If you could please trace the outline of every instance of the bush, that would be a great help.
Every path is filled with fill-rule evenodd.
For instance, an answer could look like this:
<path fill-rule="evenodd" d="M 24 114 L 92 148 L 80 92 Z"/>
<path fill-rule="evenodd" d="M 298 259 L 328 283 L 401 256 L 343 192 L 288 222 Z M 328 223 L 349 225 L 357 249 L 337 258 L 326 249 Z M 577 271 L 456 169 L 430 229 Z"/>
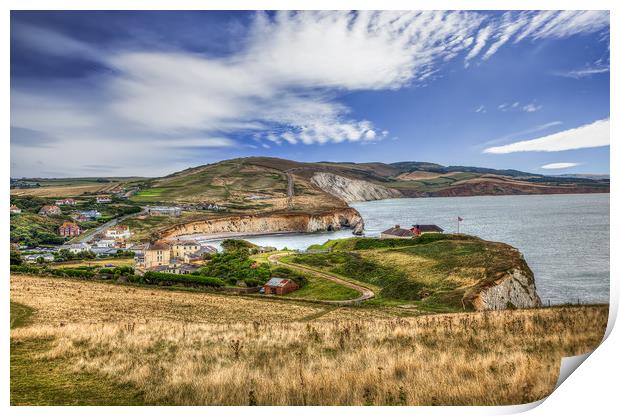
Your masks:
<path fill-rule="evenodd" d="M 43 270 L 42 268 L 28 265 L 11 265 L 10 267 L 10 271 L 13 272 L 18 273 L 40 274 Z"/>
<path fill-rule="evenodd" d="M 235 239 L 227 239 L 222 241 L 221 245 L 224 251 L 229 252 L 244 250 L 250 252 L 258 248 L 258 246 L 245 240 Z"/>
<path fill-rule="evenodd" d="M 171 273 L 157 272 L 148 271 L 142 276 L 135 275 L 129 279 L 130 281 L 135 282 L 151 284 L 164 283 L 194 284 L 211 287 L 221 287 L 226 285 L 222 279 L 212 277 L 197 275 L 179 275 Z"/>
<path fill-rule="evenodd" d="M 300 288 L 305 286 L 309 282 L 305 275 L 288 268 L 282 267 L 277 267 L 272 270 L 272 277 L 278 278 L 289 279 L 295 281 Z"/>
<path fill-rule="evenodd" d="M 213 254 L 210 260 L 201 270 L 201 274 L 207 276 L 217 276 L 233 285 L 238 281 L 246 281 L 246 279 L 254 279 L 262 283 L 267 281 L 271 276 L 270 267 L 266 264 L 258 264 L 250 258 L 246 250 L 235 251 Z"/>

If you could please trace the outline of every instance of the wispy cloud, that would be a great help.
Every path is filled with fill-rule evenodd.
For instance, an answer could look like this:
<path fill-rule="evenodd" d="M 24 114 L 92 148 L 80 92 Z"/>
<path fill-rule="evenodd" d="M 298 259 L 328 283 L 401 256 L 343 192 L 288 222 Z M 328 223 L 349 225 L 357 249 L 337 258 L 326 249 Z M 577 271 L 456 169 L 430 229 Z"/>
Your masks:
<path fill-rule="evenodd" d="M 568 162 L 559 162 L 557 163 L 551 163 L 541 166 L 542 169 L 565 169 L 575 167 L 580 165 L 580 163 Z"/>
<path fill-rule="evenodd" d="M 520 102 L 516 101 L 515 102 L 509 103 L 509 102 L 498 105 L 498 110 L 503 112 L 512 111 L 534 112 L 538 111 L 542 109 L 542 105 L 537 104 L 534 102 L 523 105 Z"/>
<path fill-rule="evenodd" d="M 605 119 L 596 121 L 592 123 L 539 138 L 530 140 L 521 141 L 501 146 L 492 147 L 484 149 L 483 153 L 500 154 L 534 151 L 541 152 L 552 152 L 576 149 L 606 146 L 610 145 L 610 124 L 609 119 Z"/>
<path fill-rule="evenodd" d="M 481 106 L 477 107 L 474 111 L 477 113 L 486 113 L 486 107 L 483 105 L 479 105 Z"/>
<path fill-rule="evenodd" d="M 605 66 L 591 67 L 587 67 L 579 69 L 575 69 L 566 71 L 560 71 L 554 72 L 554 75 L 571 78 L 578 79 L 586 77 L 590 77 L 590 76 L 599 74 L 608 73 L 610 70 L 609 64 Z"/>
<path fill-rule="evenodd" d="M 59 169 L 67 148 L 82 149 L 81 156 L 86 164 L 103 166 L 136 165 L 136 161 L 124 152 L 88 151 L 93 148 L 101 149 L 115 142 L 135 143 L 146 166 L 170 157 L 169 147 L 177 146 L 182 152 L 205 147 L 211 152 L 239 147 L 236 136 L 248 136 L 267 146 L 289 144 L 366 143 L 381 140 L 389 135 L 385 128 L 361 116 L 356 116 L 338 97 L 347 91 L 392 90 L 429 82 L 447 61 L 462 59 L 467 63 L 477 59 L 488 59 L 503 45 L 528 39 L 563 37 L 604 29 L 609 23 L 609 12 L 541 12 L 506 12 L 499 18 L 482 13 L 461 11 L 354 12 L 281 12 L 271 14 L 257 13 L 247 29 L 241 48 L 231 54 L 217 57 L 176 49 L 172 46 L 105 49 L 45 28 L 17 25 L 12 29 L 12 39 L 30 48 L 34 53 L 90 60 L 107 69 L 87 78 L 53 82 L 28 88 L 16 83 L 12 90 L 11 126 L 41 132 L 60 140 L 47 146 L 45 155 L 12 149 L 22 165 L 34 166 L 35 160 L 45 160 L 50 169 Z M 482 105 L 477 113 L 487 111 Z"/>

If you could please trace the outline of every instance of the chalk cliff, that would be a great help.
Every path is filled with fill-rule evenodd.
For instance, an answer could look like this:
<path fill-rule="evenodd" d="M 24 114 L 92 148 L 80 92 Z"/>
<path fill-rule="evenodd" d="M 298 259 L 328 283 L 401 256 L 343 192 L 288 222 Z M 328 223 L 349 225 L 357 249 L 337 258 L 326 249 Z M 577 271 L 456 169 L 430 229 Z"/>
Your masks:
<path fill-rule="evenodd" d="M 286 232 L 310 232 L 339 230 L 343 228 L 350 228 L 354 234 L 362 234 L 364 227 L 364 222 L 358 211 L 352 208 L 342 208 L 316 214 L 296 213 L 282 213 L 230 216 L 220 218 L 208 219 L 176 225 L 165 230 L 160 234 L 165 238 L 174 237 L 182 235 L 195 234 L 245 233 L 252 234 Z"/>
<path fill-rule="evenodd" d="M 347 202 L 366 201 L 403 197 L 399 190 L 391 189 L 363 180 L 352 179 L 326 172 L 318 172 L 313 175 L 311 179 L 313 183 L 324 191 L 333 195 Z"/>
<path fill-rule="evenodd" d="M 513 308 L 525 308 L 540 307 L 542 303 L 537 293 L 534 277 L 532 272 L 520 253 L 515 249 L 513 249 L 518 260 L 514 266 L 503 272 L 495 273 L 492 278 L 488 278 L 478 284 L 464 296 L 464 303 L 476 310 L 497 310 Z"/>

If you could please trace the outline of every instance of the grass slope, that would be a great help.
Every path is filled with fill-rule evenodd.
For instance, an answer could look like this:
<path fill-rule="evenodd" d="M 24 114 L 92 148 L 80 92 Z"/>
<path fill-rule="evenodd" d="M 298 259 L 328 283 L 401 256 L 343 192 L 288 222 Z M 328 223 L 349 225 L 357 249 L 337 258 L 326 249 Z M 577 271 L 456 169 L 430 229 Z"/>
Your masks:
<path fill-rule="evenodd" d="M 505 244 L 485 241 L 472 236 L 441 234 L 428 234 L 415 239 L 388 239 L 356 238 L 329 241 L 315 249 L 328 248 L 333 251 L 326 253 L 304 254 L 291 257 L 290 261 L 351 278 L 380 288 L 377 299 L 369 302 L 378 303 L 398 301 L 413 302 L 420 310 L 437 311 L 457 311 L 469 306 L 466 302 L 468 295 L 477 289 L 491 283 L 505 272 L 514 267 L 519 267 L 531 274 L 527 265 L 515 249 Z"/>

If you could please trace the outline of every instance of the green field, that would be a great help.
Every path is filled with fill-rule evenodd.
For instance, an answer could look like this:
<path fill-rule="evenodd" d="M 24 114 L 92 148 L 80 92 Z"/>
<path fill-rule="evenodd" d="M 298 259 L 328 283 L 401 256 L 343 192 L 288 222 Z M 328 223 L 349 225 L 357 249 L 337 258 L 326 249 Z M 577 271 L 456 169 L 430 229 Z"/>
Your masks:
<path fill-rule="evenodd" d="M 308 283 L 302 288 L 287 295 L 287 297 L 312 300 L 346 300 L 353 299 L 359 296 L 359 292 L 355 290 L 326 279 L 309 274 L 305 274 Z"/>
<path fill-rule="evenodd" d="M 52 338 L 11 339 L 10 348 L 10 405 L 140 405 L 145 404 L 141 393 L 131 386 L 119 384 L 99 375 L 86 372 L 76 374 L 69 370 L 70 361 L 60 358 L 41 358 L 41 354 L 47 353 L 52 346 Z M 10 305 L 11 321 L 11 329 L 27 326 L 34 311 L 32 308 L 12 301 Z"/>

